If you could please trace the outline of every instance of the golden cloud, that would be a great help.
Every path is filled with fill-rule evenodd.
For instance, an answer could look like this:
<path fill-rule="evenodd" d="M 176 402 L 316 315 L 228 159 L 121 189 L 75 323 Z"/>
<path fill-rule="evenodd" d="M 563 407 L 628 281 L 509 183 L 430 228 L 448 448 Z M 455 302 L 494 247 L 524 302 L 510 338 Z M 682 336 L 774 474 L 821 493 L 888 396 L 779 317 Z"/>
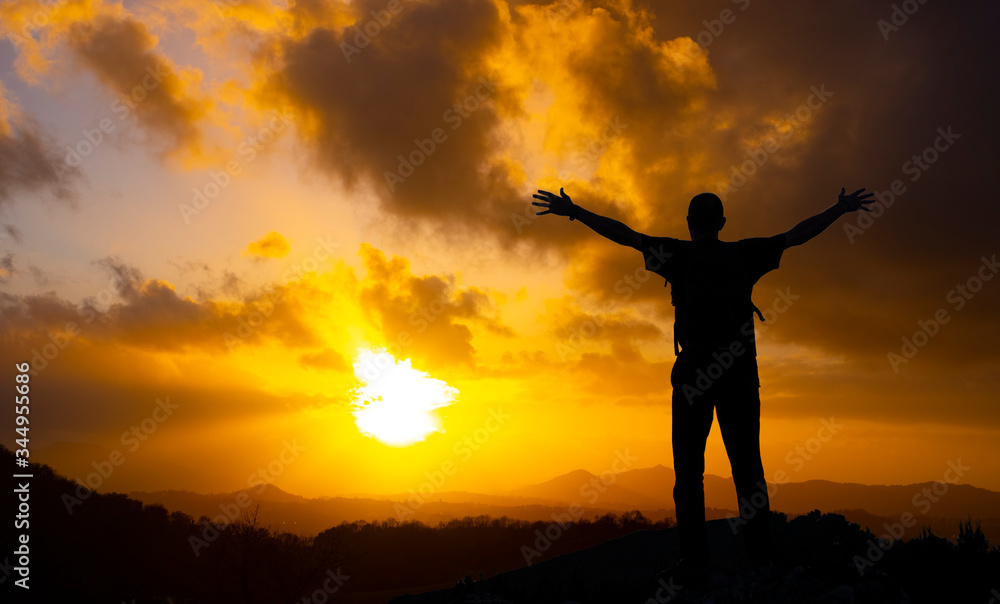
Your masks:
<path fill-rule="evenodd" d="M 15 0 L 0 7 L 3 24 L 0 33 L 6 34 L 18 49 L 18 57 L 15 63 L 19 77 L 31 84 L 40 84 L 46 78 L 64 76 L 72 71 L 74 62 L 89 70 L 115 97 L 111 105 L 112 114 L 120 121 L 134 116 L 143 127 L 158 137 L 165 154 L 191 162 L 205 155 L 200 124 L 212 107 L 211 98 L 199 92 L 201 76 L 199 69 L 180 69 L 158 49 L 158 42 L 145 23 L 118 4 L 106 4 L 101 0 L 72 0 L 51 4 L 28 0 Z"/>
<path fill-rule="evenodd" d="M 274 231 L 271 231 L 261 239 L 250 243 L 242 255 L 263 258 L 280 258 L 285 256 L 290 252 L 290 247 L 286 239 L 280 234 Z"/>

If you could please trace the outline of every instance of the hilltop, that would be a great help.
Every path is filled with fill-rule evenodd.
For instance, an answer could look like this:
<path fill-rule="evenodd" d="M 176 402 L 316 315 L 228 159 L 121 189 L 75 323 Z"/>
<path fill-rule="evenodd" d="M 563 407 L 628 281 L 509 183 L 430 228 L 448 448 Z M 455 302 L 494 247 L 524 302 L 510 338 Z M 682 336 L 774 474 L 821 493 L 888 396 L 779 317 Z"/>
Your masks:
<path fill-rule="evenodd" d="M 474 592 L 501 594 L 508 601 L 625 602 L 648 588 L 654 572 L 670 564 L 675 537 L 669 521 L 652 521 L 637 511 L 583 518 L 555 527 L 553 520 L 532 522 L 504 517 L 468 517 L 431 525 L 411 520 L 355 521 L 329 524 L 311 539 L 262 521 L 265 509 L 292 510 L 281 506 L 308 506 L 310 501 L 271 487 L 239 493 L 226 504 L 236 512 L 232 520 L 195 517 L 116 493 L 93 492 L 34 462 L 24 472 L 31 474 L 31 594 L 50 601 L 99 602 L 198 602 L 243 601 L 263 604 L 336 594 L 337 601 L 376 604 L 404 594 L 426 593 L 413 602 L 455 602 Z M 776 514 L 784 561 L 775 571 L 740 572 L 740 550 L 726 519 L 711 523 L 714 549 L 720 568 L 711 579 L 722 601 L 738 601 L 742 590 L 772 593 L 823 595 L 851 594 L 855 601 L 868 592 L 891 599 L 899 587 L 915 601 L 955 601 L 955 597 L 972 594 L 972 601 L 988 601 L 990 577 L 1000 576 L 997 551 L 990 552 L 987 537 L 967 524 L 953 542 L 924 532 L 879 549 L 877 537 L 837 515 L 814 513 L 788 521 Z M 0 599 L 11 600 L 13 562 L 9 556 L 0 561 Z M 689 589 L 673 595 L 675 601 L 704 601 L 697 590 Z M 0 460 L 13 466 L 13 453 L 0 446 Z M 196 494 L 177 491 L 168 494 L 181 501 Z M 459 591 L 435 592 L 455 585 L 461 580 Z M 856 556 L 872 560 L 857 566 Z M 607 597 L 588 601 L 588 593 Z M 222 498 L 232 494 L 197 497 Z"/>
<path fill-rule="evenodd" d="M 671 574 L 656 576 L 675 562 L 676 528 L 635 532 L 596 546 L 478 581 L 471 577 L 449 589 L 397 598 L 390 604 L 531 603 L 646 603 L 653 602 L 700 603 L 844 603 L 901 604 L 913 602 L 988 602 L 995 578 L 1000 576 L 1000 550 L 987 551 L 985 540 L 969 527 L 961 532 L 958 546 L 927 533 L 908 542 L 895 542 L 879 548 L 872 535 L 839 515 L 814 512 L 789 521 L 781 514 L 772 515 L 772 530 L 778 548 L 773 565 L 748 565 L 742 545 L 725 520 L 709 521 L 708 526 L 714 566 L 704 587 L 685 585 Z"/>

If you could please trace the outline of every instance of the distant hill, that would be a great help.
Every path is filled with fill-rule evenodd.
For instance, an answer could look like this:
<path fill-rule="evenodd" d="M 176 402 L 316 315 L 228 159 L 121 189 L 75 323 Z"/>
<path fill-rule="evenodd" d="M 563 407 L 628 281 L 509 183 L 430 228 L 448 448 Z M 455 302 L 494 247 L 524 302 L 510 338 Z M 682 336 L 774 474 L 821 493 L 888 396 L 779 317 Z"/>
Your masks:
<path fill-rule="evenodd" d="M 572 504 L 579 506 L 586 518 L 638 509 L 647 517 L 656 520 L 673 516 L 673 470 L 661 465 L 616 474 L 613 482 L 580 469 L 538 484 L 525 486 L 501 495 L 441 491 L 423 500 L 407 494 L 306 499 L 270 485 L 226 493 L 202 494 L 186 491 L 133 492 L 129 496 L 148 504 L 156 504 L 193 516 L 215 518 L 227 512 L 244 493 L 247 512 L 260 502 L 263 522 L 275 528 L 307 536 L 344 521 L 417 520 L 431 525 L 468 516 L 507 517 L 530 521 L 551 521 L 554 516 L 566 514 Z M 881 535 L 886 524 L 898 523 L 905 512 L 914 515 L 915 522 L 907 530 L 906 537 L 914 536 L 926 525 L 938 534 L 954 539 L 959 521 L 971 518 L 982 521 L 983 532 L 995 542 L 1000 541 L 1000 494 L 968 485 L 950 485 L 936 503 L 924 498 L 924 489 L 942 491 L 943 486 L 932 483 L 887 486 L 850 484 L 818 480 L 772 485 L 772 509 L 794 516 L 816 509 L 835 511 Z M 737 500 L 731 479 L 706 474 L 706 502 L 709 519 L 736 515 Z"/>
<path fill-rule="evenodd" d="M 916 521 L 908 533 L 916 534 L 924 524 L 934 529 L 937 534 L 954 537 L 958 521 L 970 518 L 981 520 L 984 532 L 994 541 L 1000 541 L 1000 493 L 968 485 L 927 482 L 907 485 L 868 485 L 817 480 L 770 484 L 771 509 L 794 516 L 818 509 L 841 512 L 850 520 L 878 531 L 883 530 L 883 524 L 899 522 L 904 513 L 911 513 Z M 629 470 L 604 479 L 610 483 L 606 493 L 598 495 L 597 504 L 619 510 L 660 508 L 673 510 L 674 471 L 670 468 L 658 465 L 653 467 Z M 576 470 L 545 482 L 516 489 L 513 494 L 566 505 L 581 501 L 581 489 L 599 477 L 583 470 Z M 736 515 L 737 499 L 732 479 L 705 474 L 706 507 Z"/>
<path fill-rule="evenodd" d="M 629 473 L 613 474 L 603 478 L 584 470 L 576 470 L 542 483 L 513 490 L 509 493 L 514 496 L 536 498 L 553 502 L 561 502 L 583 506 L 601 505 L 605 507 L 612 506 L 655 507 L 663 502 L 662 497 L 650 496 L 629 488 L 619 478 Z"/>
<path fill-rule="evenodd" d="M 551 502 L 547 505 L 532 503 L 530 499 L 503 497 L 502 504 L 476 502 L 477 496 L 489 501 L 494 497 L 464 493 L 452 500 L 448 492 L 415 506 L 399 495 L 399 500 L 356 497 L 309 499 L 290 494 L 270 485 L 259 494 L 257 488 L 229 493 L 206 495 L 185 491 L 134 492 L 129 494 L 131 498 L 149 505 L 161 505 L 169 510 L 182 512 L 196 519 L 206 516 L 212 519 L 250 512 L 260 503 L 260 522 L 275 529 L 305 536 L 310 536 L 342 522 L 395 520 L 399 521 L 416 520 L 431 525 L 471 516 L 509 517 L 521 520 L 551 522 L 554 516 L 567 514 L 567 506 Z M 587 507 L 583 517 L 591 518 L 620 510 L 609 507 Z M 642 511 L 649 518 L 664 519 L 673 513 L 662 507 Z M 238 506 L 241 501 L 247 505 Z"/>
<path fill-rule="evenodd" d="M 202 494 L 184 490 L 173 490 L 150 492 L 137 491 L 130 494 L 135 499 L 155 499 L 162 505 L 169 508 L 171 504 L 186 505 L 194 499 L 205 498 L 222 501 L 233 498 L 242 493 L 259 502 L 284 503 L 296 502 L 300 503 L 309 501 L 307 498 L 289 493 L 272 484 L 262 484 L 250 489 L 245 489 L 228 493 Z"/>
<path fill-rule="evenodd" d="M 770 483 L 771 509 L 794 516 L 818 509 L 836 511 L 850 520 L 881 534 L 886 524 L 898 523 L 904 513 L 912 514 L 916 523 L 905 532 L 907 537 L 916 536 L 923 525 L 932 528 L 936 534 L 954 538 L 960 521 L 970 518 L 982 521 L 983 532 L 995 542 L 1000 541 L 1000 493 L 968 485 L 927 482 L 905 485 L 871 485 L 833 482 L 826 480 L 809 480 L 804 482 Z M 674 470 L 658 464 L 653 467 L 630 470 L 615 475 L 613 483 L 597 502 L 618 510 L 639 509 L 645 510 L 652 506 L 673 510 Z M 576 470 L 539 484 L 522 487 L 511 492 L 521 495 L 542 498 L 552 503 L 580 501 L 579 487 L 596 477 L 588 472 Z M 705 506 L 724 513 L 708 513 L 709 518 L 736 514 L 737 500 L 732 478 L 705 474 Z"/>
<path fill-rule="evenodd" d="M 648 468 L 635 469 L 611 475 L 600 477 L 584 470 L 577 470 L 556 477 L 548 481 L 515 489 L 509 494 L 524 497 L 531 497 L 559 503 L 586 502 L 585 496 L 596 497 L 596 505 L 617 507 L 623 509 L 640 509 L 652 507 L 673 508 L 674 469 L 661 465 Z M 722 509 L 736 509 L 736 493 L 732 479 L 706 473 L 705 478 L 706 506 Z M 600 492 L 601 487 L 607 492 Z"/>
<path fill-rule="evenodd" d="M 906 511 L 919 515 L 925 515 L 964 518 L 968 516 L 983 518 L 1000 516 L 1000 493 L 964 484 L 953 484 L 929 482 L 904 485 L 868 485 L 849 483 L 840 483 L 822 480 L 812 480 L 803 482 L 775 485 L 774 505 L 777 509 L 790 513 L 804 513 L 822 506 L 822 509 L 864 509 L 873 514 L 884 516 L 897 516 Z"/>
<path fill-rule="evenodd" d="M 964 518 L 969 515 L 982 518 L 1000 516 L 1000 493 L 968 485 L 927 482 L 905 485 L 868 485 L 817 480 L 770 484 L 772 508 L 791 514 L 806 513 L 814 509 L 864 509 L 878 516 L 897 516 L 906 511 L 919 515 L 926 515 Z M 658 465 L 650 468 L 630 470 L 615 475 L 613 482 L 598 499 L 599 504 L 640 508 L 652 505 L 673 507 L 674 471 L 670 468 Z M 558 502 L 581 501 L 580 487 L 599 477 L 583 470 L 576 470 L 539 484 L 526 486 L 510 492 L 514 495 L 536 497 Z M 736 509 L 737 499 L 732 479 L 705 474 L 706 506 L 724 509 Z"/>

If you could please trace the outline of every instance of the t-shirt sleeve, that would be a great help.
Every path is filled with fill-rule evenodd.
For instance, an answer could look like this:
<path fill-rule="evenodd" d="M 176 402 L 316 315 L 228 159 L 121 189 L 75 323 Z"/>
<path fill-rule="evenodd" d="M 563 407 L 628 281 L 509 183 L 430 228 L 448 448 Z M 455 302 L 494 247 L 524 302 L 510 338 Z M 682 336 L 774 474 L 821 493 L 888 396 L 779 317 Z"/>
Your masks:
<path fill-rule="evenodd" d="M 754 283 L 766 273 L 779 267 L 780 260 L 786 245 L 786 236 L 782 233 L 771 237 L 745 239 L 740 241 L 741 255 Z"/>
<path fill-rule="evenodd" d="M 642 234 L 640 251 L 643 253 L 645 264 L 645 269 L 661 276 L 668 280 L 670 279 L 670 266 L 673 264 L 671 260 L 676 252 L 677 246 L 679 240 L 668 237 L 653 237 Z"/>

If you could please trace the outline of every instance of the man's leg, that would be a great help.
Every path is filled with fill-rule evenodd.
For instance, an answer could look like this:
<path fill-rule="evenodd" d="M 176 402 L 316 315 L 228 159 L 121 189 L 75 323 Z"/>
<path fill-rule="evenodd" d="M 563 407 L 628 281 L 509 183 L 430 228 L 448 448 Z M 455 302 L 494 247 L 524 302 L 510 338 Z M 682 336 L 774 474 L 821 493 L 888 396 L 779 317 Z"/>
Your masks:
<path fill-rule="evenodd" d="M 697 366 L 682 355 L 677 358 L 671 376 L 673 389 L 672 400 L 672 442 L 675 476 L 674 497 L 681 558 L 698 564 L 707 563 L 709 559 L 705 519 L 704 473 L 705 465 L 704 453 L 713 418 L 713 407 L 709 393 L 703 393 L 694 388 Z"/>
<path fill-rule="evenodd" d="M 770 512 L 768 493 L 760 453 L 760 402 L 755 362 L 732 372 L 719 392 L 716 406 L 720 429 L 730 461 L 735 484 L 748 554 L 753 558 L 766 558 L 770 552 L 769 520 Z"/>

